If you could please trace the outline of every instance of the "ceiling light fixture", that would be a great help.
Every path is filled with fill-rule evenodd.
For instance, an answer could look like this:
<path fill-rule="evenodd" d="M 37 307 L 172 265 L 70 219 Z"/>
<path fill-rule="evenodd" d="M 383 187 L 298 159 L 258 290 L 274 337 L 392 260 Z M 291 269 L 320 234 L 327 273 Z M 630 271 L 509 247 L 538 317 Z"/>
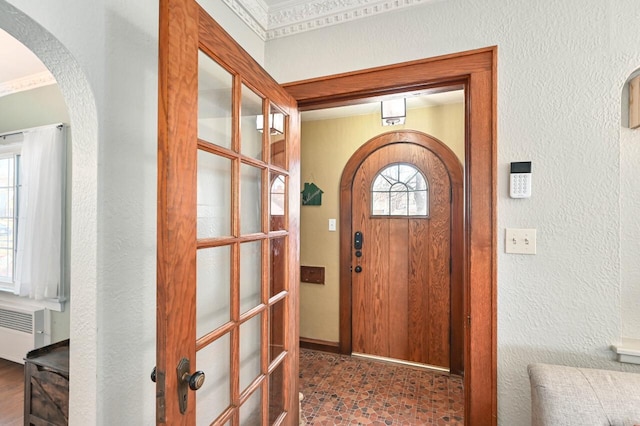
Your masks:
<path fill-rule="evenodd" d="M 386 126 L 404 124 L 406 116 L 406 98 L 401 98 L 399 99 L 390 100 L 386 101 L 382 101 L 381 105 L 381 109 L 382 125 Z"/>

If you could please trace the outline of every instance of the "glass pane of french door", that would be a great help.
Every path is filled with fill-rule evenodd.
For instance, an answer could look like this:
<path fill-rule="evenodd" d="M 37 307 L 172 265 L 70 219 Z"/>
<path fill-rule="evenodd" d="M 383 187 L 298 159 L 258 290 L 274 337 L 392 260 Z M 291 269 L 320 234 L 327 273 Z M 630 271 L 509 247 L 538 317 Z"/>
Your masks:
<path fill-rule="evenodd" d="M 197 290 L 196 329 L 197 369 L 209 372 L 204 386 L 196 395 L 198 424 L 264 425 L 281 423 L 287 414 L 285 400 L 289 396 L 285 384 L 285 374 L 292 374 L 291 369 L 286 370 L 289 343 L 285 335 L 288 304 L 286 261 L 289 174 L 286 165 L 287 116 L 267 98 L 247 85 L 240 76 L 231 74 L 201 50 L 198 57 L 199 72 L 197 198 Z"/>

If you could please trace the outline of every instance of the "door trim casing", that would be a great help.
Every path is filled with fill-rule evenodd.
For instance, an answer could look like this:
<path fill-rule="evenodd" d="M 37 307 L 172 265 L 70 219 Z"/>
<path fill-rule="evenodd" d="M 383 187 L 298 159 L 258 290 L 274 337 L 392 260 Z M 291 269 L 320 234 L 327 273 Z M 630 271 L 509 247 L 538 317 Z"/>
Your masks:
<path fill-rule="evenodd" d="M 364 100 L 376 100 L 386 95 L 416 90 L 427 91 L 462 85 L 465 90 L 465 153 L 464 264 L 465 310 L 467 317 L 465 335 L 465 425 L 497 425 L 497 212 L 497 150 L 496 131 L 497 109 L 497 46 L 409 62 L 322 77 L 285 84 L 285 88 L 298 102 L 300 111 L 358 103 Z M 341 266 L 340 275 L 350 273 Z"/>
<path fill-rule="evenodd" d="M 463 207 L 463 185 L 464 171 L 459 159 L 451 149 L 443 143 L 430 135 L 415 130 L 402 130 L 384 133 L 374 137 L 361 146 L 349 159 L 342 173 L 340 184 L 340 309 L 340 353 L 350 355 L 352 352 L 352 273 L 351 239 L 353 234 L 352 223 L 353 181 L 362 163 L 372 154 L 383 147 L 398 143 L 413 144 L 430 151 L 443 162 L 449 178 L 451 191 L 450 224 L 451 228 L 449 237 L 451 262 L 450 287 L 450 328 L 451 332 L 450 347 L 450 371 L 455 374 L 461 374 L 464 369 L 464 297 L 465 291 L 463 283 L 464 269 L 463 249 L 464 241 L 462 205 Z"/>

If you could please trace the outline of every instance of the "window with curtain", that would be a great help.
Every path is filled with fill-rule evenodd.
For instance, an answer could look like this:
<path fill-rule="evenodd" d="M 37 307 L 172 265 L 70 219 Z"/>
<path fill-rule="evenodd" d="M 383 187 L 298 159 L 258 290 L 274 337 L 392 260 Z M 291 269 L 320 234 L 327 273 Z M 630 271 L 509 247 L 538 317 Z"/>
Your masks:
<path fill-rule="evenodd" d="M 23 132 L 22 142 L 11 145 L 13 151 L 10 155 L 0 149 L 0 289 L 11 291 L 17 295 L 37 300 L 58 300 L 63 301 L 65 297 L 62 285 L 63 243 L 63 223 L 65 203 L 65 160 L 66 154 L 64 128 L 60 126 L 48 126 L 41 128 L 31 129 Z"/>

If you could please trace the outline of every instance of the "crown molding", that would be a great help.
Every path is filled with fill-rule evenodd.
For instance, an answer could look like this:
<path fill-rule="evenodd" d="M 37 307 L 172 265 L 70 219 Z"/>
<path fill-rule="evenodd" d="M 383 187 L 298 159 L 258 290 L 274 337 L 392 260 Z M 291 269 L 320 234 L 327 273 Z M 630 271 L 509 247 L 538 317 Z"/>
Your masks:
<path fill-rule="evenodd" d="M 246 24 L 265 42 L 267 36 L 268 16 L 268 6 L 261 0 L 223 0 L 223 2 Z"/>
<path fill-rule="evenodd" d="M 47 71 L 44 71 L 39 73 L 33 74 L 28 76 L 2 83 L 0 83 L 0 97 L 9 95 L 23 91 L 29 90 L 57 83 L 55 79 L 51 73 Z"/>
<path fill-rule="evenodd" d="M 310 0 L 291 0 L 280 3 L 275 7 L 269 8 L 263 0 L 223 0 L 237 15 L 265 41 L 311 30 L 347 22 L 362 18 L 439 0 Z"/>

